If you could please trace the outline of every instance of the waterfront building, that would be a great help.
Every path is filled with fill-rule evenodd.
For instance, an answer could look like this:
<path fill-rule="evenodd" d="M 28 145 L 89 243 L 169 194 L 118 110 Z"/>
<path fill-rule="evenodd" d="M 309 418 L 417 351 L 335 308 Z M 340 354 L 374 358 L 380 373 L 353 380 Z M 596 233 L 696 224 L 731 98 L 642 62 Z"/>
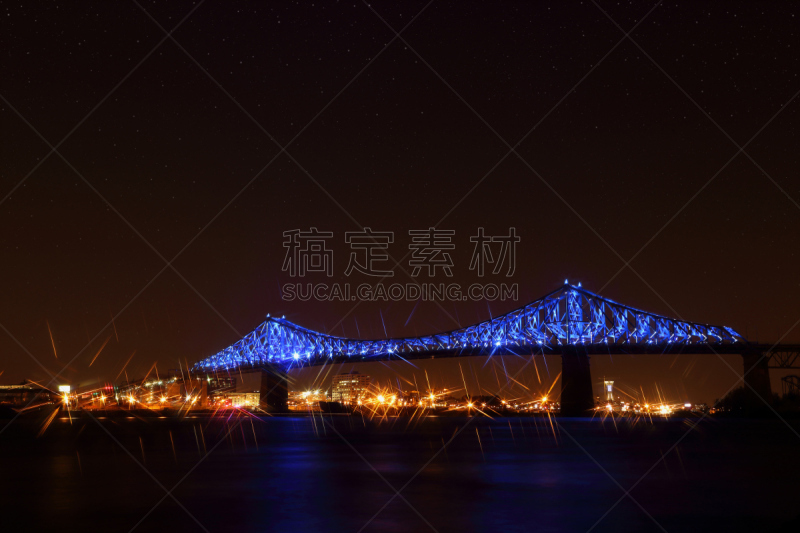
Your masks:
<path fill-rule="evenodd" d="M 369 387 L 371 380 L 370 376 L 362 374 L 356 371 L 351 372 L 334 376 L 331 395 L 331 400 L 343 403 L 353 403 L 365 396 Z"/>

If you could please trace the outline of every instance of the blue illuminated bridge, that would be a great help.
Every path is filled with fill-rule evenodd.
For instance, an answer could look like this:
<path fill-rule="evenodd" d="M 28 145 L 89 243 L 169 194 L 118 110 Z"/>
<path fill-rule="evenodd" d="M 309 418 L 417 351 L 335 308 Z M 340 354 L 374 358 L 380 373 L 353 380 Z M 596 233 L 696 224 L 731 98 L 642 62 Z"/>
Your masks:
<path fill-rule="evenodd" d="M 633 354 L 696 353 L 741 354 L 745 360 L 746 381 L 764 393 L 769 390 L 769 360 L 781 368 L 793 368 L 798 361 L 798 347 L 793 346 L 775 350 L 775 346 L 749 343 L 743 336 L 730 327 L 682 321 L 626 306 L 577 286 L 566 284 L 541 298 L 507 314 L 463 328 L 428 336 L 366 340 L 339 337 L 307 329 L 281 318 L 270 317 L 239 341 L 194 365 L 192 373 L 215 373 L 220 371 L 269 368 L 271 373 L 288 371 L 297 367 L 330 363 L 359 362 L 484 355 L 516 355 L 557 354 L 562 356 L 562 412 L 576 414 L 592 407 L 594 402 L 588 356 L 595 354 Z"/>

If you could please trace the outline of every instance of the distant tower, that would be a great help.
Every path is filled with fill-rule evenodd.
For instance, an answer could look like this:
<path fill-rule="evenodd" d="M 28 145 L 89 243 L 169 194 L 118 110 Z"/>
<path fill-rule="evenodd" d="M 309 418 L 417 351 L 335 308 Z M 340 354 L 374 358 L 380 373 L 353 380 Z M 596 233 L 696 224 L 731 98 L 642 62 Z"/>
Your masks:
<path fill-rule="evenodd" d="M 614 400 L 613 393 L 613 387 L 614 381 L 612 380 L 606 380 L 605 382 L 604 380 L 604 385 L 606 392 L 606 400 L 608 401 L 612 401 Z"/>

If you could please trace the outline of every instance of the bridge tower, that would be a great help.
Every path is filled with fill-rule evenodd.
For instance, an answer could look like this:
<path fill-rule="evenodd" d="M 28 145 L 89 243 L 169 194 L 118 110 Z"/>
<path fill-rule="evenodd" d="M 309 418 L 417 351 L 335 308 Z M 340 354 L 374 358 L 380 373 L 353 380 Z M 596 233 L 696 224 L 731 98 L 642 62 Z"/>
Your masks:
<path fill-rule="evenodd" d="M 260 370 L 261 374 L 260 393 L 260 407 L 268 412 L 277 413 L 288 412 L 288 375 L 281 369 L 273 365 L 265 365 Z"/>
<path fill-rule="evenodd" d="M 589 357 L 584 348 L 578 345 L 562 347 L 561 403 L 561 415 L 570 417 L 591 416 L 591 412 L 594 407 L 594 399 Z"/>
<path fill-rule="evenodd" d="M 771 403 L 772 393 L 771 384 L 769 374 L 769 354 L 762 353 L 760 350 L 748 350 L 742 352 L 745 388 L 759 396 L 766 402 Z M 762 405 L 761 400 L 754 398 L 756 405 Z"/>
<path fill-rule="evenodd" d="M 584 347 L 578 342 L 583 336 L 584 319 L 582 306 L 578 294 L 573 290 L 567 290 L 565 299 L 566 345 L 562 345 L 562 372 L 561 415 L 575 417 L 589 415 L 594 406 L 594 398 L 589 357 Z M 556 307 L 553 311 L 558 312 Z"/>

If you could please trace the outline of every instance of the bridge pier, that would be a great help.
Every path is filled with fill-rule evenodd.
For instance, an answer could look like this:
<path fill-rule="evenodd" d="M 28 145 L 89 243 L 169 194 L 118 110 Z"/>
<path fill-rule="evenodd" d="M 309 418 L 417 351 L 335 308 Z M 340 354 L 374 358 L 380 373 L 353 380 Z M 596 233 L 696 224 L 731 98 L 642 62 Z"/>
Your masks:
<path fill-rule="evenodd" d="M 277 413 L 288 412 L 288 375 L 281 370 L 272 366 L 261 368 L 260 401 L 260 407 L 266 411 Z"/>
<path fill-rule="evenodd" d="M 745 387 L 749 392 L 754 392 L 766 401 L 771 403 L 772 395 L 771 384 L 769 374 L 769 357 L 764 356 L 761 352 L 742 353 L 743 363 Z M 754 397 L 756 405 L 762 406 L 763 402 Z"/>
<path fill-rule="evenodd" d="M 589 357 L 585 351 L 575 346 L 565 346 L 562 351 L 561 398 L 561 415 L 570 417 L 591 416 L 591 412 L 594 407 L 594 399 Z"/>

